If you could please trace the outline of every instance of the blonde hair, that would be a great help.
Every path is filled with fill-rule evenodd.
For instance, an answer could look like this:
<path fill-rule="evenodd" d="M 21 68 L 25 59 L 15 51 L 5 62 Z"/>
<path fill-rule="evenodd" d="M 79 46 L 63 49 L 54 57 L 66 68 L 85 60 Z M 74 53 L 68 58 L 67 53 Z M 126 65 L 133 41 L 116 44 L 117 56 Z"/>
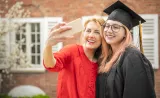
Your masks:
<path fill-rule="evenodd" d="M 83 44 L 83 39 L 82 41 L 83 37 L 83 33 L 86 29 L 87 24 L 90 22 L 94 22 L 98 25 L 100 26 L 98 27 L 102 28 L 100 30 L 100 34 L 102 41 L 103 44 L 105 41 L 104 37 L 103 36 L 103 28 L 104 30 L 103 25 L 105 22 L 105 20 L 100 16 L 94 16 L 92 17 L 87 19 L 84 23 L 84 28 L 82 34 L 81 33 L 80 43 Z M 95 57 L 98 59 L 102 51 L 102 46 L 101 48 L 102 45 L 99 46 L 101 47 L 97 48 L 97 49 L 94 56 Z"/>
<path fill-rule="evenodd" d="M 128 46 L 132 45 L 132 37 L 131 33 L 128 28 L 124 26 L 126 36 L 122 41 L 120 44 L 121 44 L 118 50 L 113 54 L 112 50 L 110 45 L 105 42 L 106 43 L 102 43 L 102 53 L 99 59 L 99 67 L 98 72 L 101 73 L 108 72 L 111 68 L 117 61 L 118 59 Z"/>
<path fill-rule="evenodd" d="M 101 29 L 100 34 L 103 39 L 104 39 L 103 34 L 103 28 L 104 30 L 103 25 L 105 22 L 105 20 L 100 16 L 92 16 L 92 17 L 87 19 L 84 23 L 84 27 L 83 31 L 81 35 L 81 40 L 80 38 L 81 42 L 80 40 L 81 44 L 83 44 L 83 40 L 82 42 L 83 36 L 82 37 L 83 33 L 86 29 L 87 24 L 90 22 L 94 22 L 99 25 Z"/>

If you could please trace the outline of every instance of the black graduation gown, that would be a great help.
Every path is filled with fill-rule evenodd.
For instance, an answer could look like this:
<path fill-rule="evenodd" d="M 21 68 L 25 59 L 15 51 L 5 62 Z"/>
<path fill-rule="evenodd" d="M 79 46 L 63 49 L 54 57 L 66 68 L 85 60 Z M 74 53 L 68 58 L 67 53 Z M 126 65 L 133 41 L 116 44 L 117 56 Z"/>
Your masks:
<path fill-rule="evenodd" d="M 140 51 L 135 48 L 131 47 L 130 47 L 128 48 L 127 48 L 121 57 L 118 63 L 113 66 L 110 71 L 106 73 L 102 73 L 98 74 L 96 84 L 96 98 L 156 98 L 154 87 L 154 74 L 151 63 L 149 61 Z"/>

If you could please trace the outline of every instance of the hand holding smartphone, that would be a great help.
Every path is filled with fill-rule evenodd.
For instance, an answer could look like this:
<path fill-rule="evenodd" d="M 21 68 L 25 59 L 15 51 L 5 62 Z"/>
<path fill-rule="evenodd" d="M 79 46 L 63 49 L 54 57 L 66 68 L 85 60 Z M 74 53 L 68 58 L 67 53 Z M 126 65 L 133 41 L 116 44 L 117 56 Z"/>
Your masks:
<path fill-rule="evenodd" d="M 82 22 L 81 18 L 79 18 L 77 19 L 72 21 L 68 23 L 67 24 L 67 25 L 72 27 L 72 29 L 61 33 L 60 35 L 63 36 L 70 36 L 80 32 L 83 30 Z"/>

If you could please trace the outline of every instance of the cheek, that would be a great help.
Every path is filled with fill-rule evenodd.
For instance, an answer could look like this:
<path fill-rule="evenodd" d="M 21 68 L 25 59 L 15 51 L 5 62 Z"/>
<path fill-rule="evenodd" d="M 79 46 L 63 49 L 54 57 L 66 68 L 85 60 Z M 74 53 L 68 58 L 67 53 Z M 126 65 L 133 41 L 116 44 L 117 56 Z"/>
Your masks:
<path fill-rule="evenodd" d="M 119 35 L 121 36 L 117 36 L 116 41 L 116 42 L 120 42 L 124 39 L 124 35 Z"/>
<path fill-rule="evenodd" d="M 82 38 L 85 39 L 86 39 L 88 35 L 86 35 L 88 34 L 84 32 L 82 35 Z"/>
<path fill-rule="evenodd" d="M 121 39 L 123 39 L 125 36 L 126 35 L 125 32 L 121 32 L 116 36 L 119 37 Z"/>
<path fill-rule="evenodd" d="M 104 32 L 102 37 L 105 38 L 106 36 Z"/>
<path fill-rule="evenodd" d="M 99 35 L 97 39 L 98 39 L 101 44 L 102 41 L 102 37 Z"/>
<path fill-rule="evenodd" d="M 85 37 L 86 36 L 86 32 L 83 32 L 82 36 Z"/>
<path fill-rule="evenodd" d="M 123 39 L 125 37 L 124 33 L 123 35 L 121 35 L 120 34 L 119 39 Z"/>

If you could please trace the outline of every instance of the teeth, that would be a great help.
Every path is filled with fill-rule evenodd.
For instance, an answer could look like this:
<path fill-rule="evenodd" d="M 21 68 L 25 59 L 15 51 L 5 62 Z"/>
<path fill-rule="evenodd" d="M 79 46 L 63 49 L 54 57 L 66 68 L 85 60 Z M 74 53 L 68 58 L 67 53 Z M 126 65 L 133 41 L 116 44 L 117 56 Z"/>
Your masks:
<path fill-rule="evenodd" d="M 94 42 L 96 41 L 90 40 L 87 41 L 90 42 Z"/>
<path fill-rule="evenodd" d="M 115 37 L 113 36 L 106 36 L 109 37 Z"/>

